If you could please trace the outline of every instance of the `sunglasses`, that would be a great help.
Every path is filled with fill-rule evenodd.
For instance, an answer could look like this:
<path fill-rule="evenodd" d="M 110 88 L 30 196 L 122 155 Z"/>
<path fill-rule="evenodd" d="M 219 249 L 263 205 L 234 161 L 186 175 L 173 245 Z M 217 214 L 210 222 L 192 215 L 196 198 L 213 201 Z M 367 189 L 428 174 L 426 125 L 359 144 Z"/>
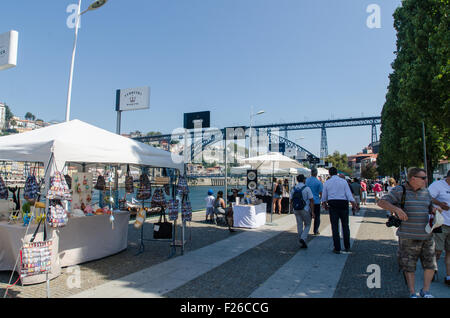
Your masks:
<path fill-rule="evenodd" d="M 415 176 L 413 177 L 419 178 L 423 180 L 426 180 L 427 178 L 427 176 Z"/>

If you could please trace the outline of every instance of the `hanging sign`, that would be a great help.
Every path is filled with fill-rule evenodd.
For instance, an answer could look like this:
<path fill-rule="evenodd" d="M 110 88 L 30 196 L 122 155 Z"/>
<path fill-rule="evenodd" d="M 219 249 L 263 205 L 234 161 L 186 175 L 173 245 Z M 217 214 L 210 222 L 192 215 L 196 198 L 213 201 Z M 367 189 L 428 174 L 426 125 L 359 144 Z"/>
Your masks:
<path fill-rule="evenodd" d="M 5 33 L 0 34 L 0 71 L 8 69 L 16 66 L 17 62 L 18 40 L 18 32 L 13 30 Z"/>
<path fill-rule="evenodd" d="M 150 87 L 140 87 L 136 88 L 116 90 L 116 111 L 124 111 L 144 109 L 149 109 L 150 105 Z"/>

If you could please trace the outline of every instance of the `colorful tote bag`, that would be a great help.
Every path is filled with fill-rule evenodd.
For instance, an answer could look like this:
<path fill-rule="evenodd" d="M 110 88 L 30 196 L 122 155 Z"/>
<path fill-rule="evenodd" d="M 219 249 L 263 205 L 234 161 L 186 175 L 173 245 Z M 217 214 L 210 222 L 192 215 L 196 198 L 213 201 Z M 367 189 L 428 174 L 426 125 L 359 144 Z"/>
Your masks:
<path fill-rule="evenodd" d="M 8 190 L 2 177 L 0 175 L 0 199 L 4 199 L 4 200 L 8 199 Z"/>
<path fill-rule="evenodd" d="M 187 197 L 182 203 L 182 221 L 191 221 L 192 217 L 192 208 L 191 203 Z"/>
<path fill-rule="evenodd" d="M 138 187 L 136 198 L 139 200 L 146 200 L 151 198 L 151 184 L 146 174 L 142 174 L 140 177 L 139 189 Z"/>
<path fill-rule="evenodd" d="M 56 171 L 54 175 L 50 179 L 50 187 L 48 191 L 47 196 L 49 200 L 71 200 L 71 195 L 70 190 L 65 178 L 62 173 Z"/>
<path fill-rule="evenodd" d="M 146 212 L 144 208 L 140 209 L 137 215 L 135 220 L 134 227 L 137 229 L 139 229 L 145 221 L 146 217 Z"/>
<path fill-rule="evenodd" d="M 178 194 L 181 195 L 185 195 L 189 193 L 189 190 L 186 179 L 184 176 L 180 176 L 179 179 L 177 187 Z"/>
<path fill-rule="evenodd" d="M 47 216 L 47 220 L 50 226 L 50 227 L 55 228 L 63 227 L 67 224 L 68 220 L 68 217 L 67 212 L 63 207 L 63 206 L 56 202 L 50 202 L 49 210 Z"/>
<path fill-rule="evenodd" d="M 179 209 L 179 200 L 173 200 L 173 199 L 168 201 L 168 210 L 169 220 L 173 221 L 178 219 Z"/>
<path fill-rule="evenodd" d="M 38 193 L 40 189 L 35 176 L 33 175 L 29 175 L 26 180 L 24 188 L 24 198 L 27 200 L 34 200 L 38 197 Z"/>
<path fill-rule="evenodd" d="M 162 188 L 156 188 L 154 192 L 152 197 L 151 204 L 152 207 L 166 207 L 167 203 Z"/>

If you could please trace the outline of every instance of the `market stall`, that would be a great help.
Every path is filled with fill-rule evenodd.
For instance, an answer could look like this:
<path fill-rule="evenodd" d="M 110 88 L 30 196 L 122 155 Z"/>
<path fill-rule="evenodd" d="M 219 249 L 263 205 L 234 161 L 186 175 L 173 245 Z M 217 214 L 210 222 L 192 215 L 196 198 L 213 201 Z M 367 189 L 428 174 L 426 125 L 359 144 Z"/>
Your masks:
<path fill-rule="evenodd" d="M 67 122 L 15 135 L 0 137 L 0 160 L 43 163 L 45 168 L 45 188 L 43 197 L 47 195 L 45 199 L 45 211 L 49 210 L 50 177 L 54 176 L 63 171 L 66 165 L 77 163 L 84 167 L 100 163 L 117 166 L 127 164 L 150 167 L 159 167 L 175 169 L 184 175 L 184 165 L 182 157 L 118 135 L 77 120 Z M 48 228 L 48 237 L 53 239 L 50 249 L 52 258 L 50 274 L 44 278 L 41 274 L 22 278 L 22 284 L 41 282 L 50 279 L 59 275 L 61 266 L 68 266 L 104 257 L 121 251 L 126 248 L 127 244 L 129 213 L 104 209 L 105 213 L 99 210 L 98 215 L 91 213 L 77 216 L 72 205 L 69 212 L 69 217 L 65 226 Z M 17 270 L 17 261 L 22 244 L 29 241 L 29 235 L 33 234 L 36 224 L 29 223 L 29 227 L 21 224 L 9 224 L 4 220 L 0 225 L 0 270 Z M 84 192 L 80 191 L 75 199 L 87 205 L 90 192 Z M 82 177 L 81 186 L 87 189 L 89 182 Z M 42 228 L 46 224 L 44 220 Z"/>
<path fill-rule="evenodd" d="M 264 225 L 266 222 L 266 203 L 262 203 L 257 205 L 237 205 L 233 204 L 233 227 L 252 228 L 257 228 Z"/>

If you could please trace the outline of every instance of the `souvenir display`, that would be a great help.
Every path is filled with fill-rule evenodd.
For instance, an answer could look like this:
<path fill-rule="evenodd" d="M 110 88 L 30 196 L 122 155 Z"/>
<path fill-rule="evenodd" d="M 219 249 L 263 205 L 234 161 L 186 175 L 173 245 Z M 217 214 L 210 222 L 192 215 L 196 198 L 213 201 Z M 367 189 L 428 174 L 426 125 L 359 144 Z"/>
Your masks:
<path fill-rule="evenodd" d="M 21 278 L 41 274 L 45 274 L 51 270 L 51 260 L 52 256 L 51 251 L 52 241 L 33 242 L 24 244 L 20 252 L 20 258 L 21 262 L 20 273 Z"/>
<path fill-rule="evenodd" d="M 142 174 L 140 177 L 140 182 L 136 197 L 139 200 L 147 200 L 151 198 L 151 184 L 147 175 L 146 174 Z"/>
<path fill-rule="evenodd" d="M 75 209 L 80 209 L 86 212 L 87 207 L 92 205 L 92 201 L 93 191 L 92 187 L 93 181 L 93 173 L 74 173 L 72 176 L 72 211 Z"/>
<path fill-rule="evenodd" d="M 179 209 L 179 200 L 175 199 L 175 200 L 173 199 L 168 201 L 168 210 L 169 220 L 173 220 L 171 221 L 178 219 Z"/>
<path fill-rule="evenodd" d="M 47 215 L 47 221 L 51 227 L 56 228 L 62 227 L 66 225 L 68 221 L 67 208 L 68 202 L 66 201 L 71 200 L 71 196 L 69 188 L 64 177 L 60 172 L 56 171 L 54 175 L 50 179 L 50 186 L 47 195 L 48 200 L 49 198 L 49 205 Z"/>
<path fill-rule="evenodd" d="M 163 188 L 159 188 L 155 189 L 151 202 L 151 206 L 154 207 L 164 207 L 167 205 L 163 190 L 161 189 Z"/>

